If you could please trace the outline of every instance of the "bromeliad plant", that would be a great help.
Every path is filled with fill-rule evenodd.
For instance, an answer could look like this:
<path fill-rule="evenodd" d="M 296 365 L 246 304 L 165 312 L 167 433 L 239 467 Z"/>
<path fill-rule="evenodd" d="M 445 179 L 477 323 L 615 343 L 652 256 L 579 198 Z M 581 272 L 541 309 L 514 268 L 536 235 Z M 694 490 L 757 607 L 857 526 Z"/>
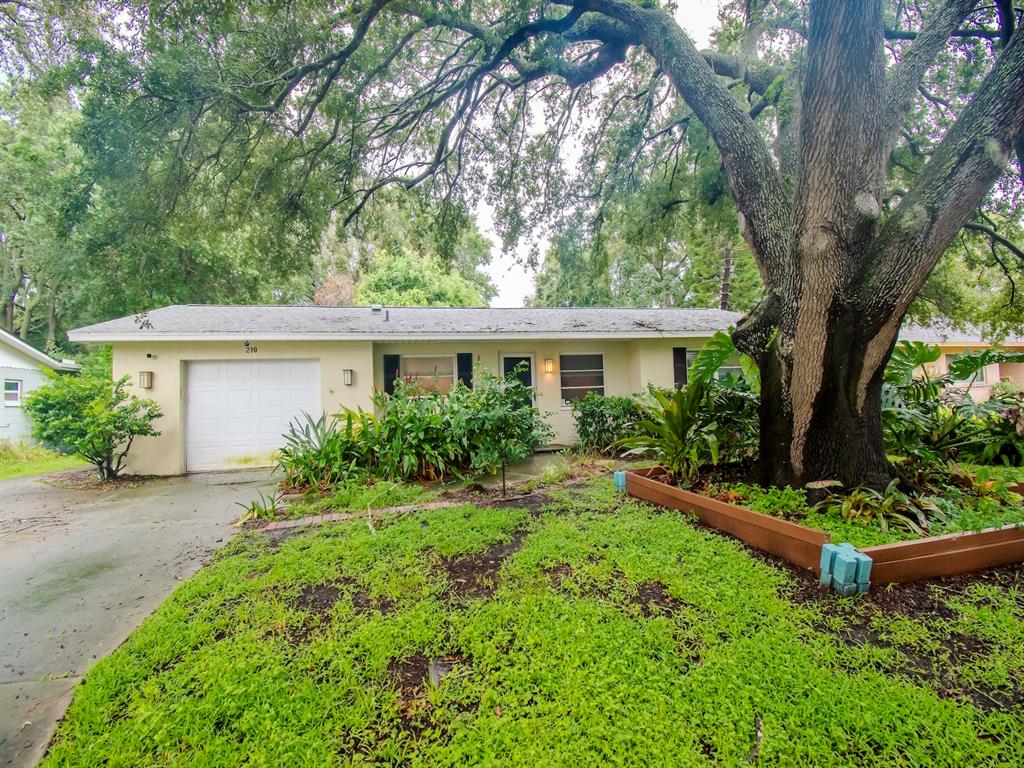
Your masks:
<path fill-rule="evenodd" d="M 650 389 L 654 404 L 640 403 L 641 419 L 637 426 L 638 434 L 619 441 L 618 445 L 625 449 L 625 455 L 650 455 L 669 472 L 671 482 L 690 484 L 696 477 L 700 467 L 709 463 L 717 463 L 719 456 L 719 443 L 716 423 L 706 419 L 710 388 L 703 378 L 694 378 L 684 387 L 668 392 Z"/>
<path fill-rule="evenodd" d="M 942 508 L 940 499 L 927 496 L 911 496 L 898 489 L 898 480 L 893 479 L 883 492 L 867 487 L 858 487 L 841 494 L 833 494 L 816 504 L 814 509 L 828 513 L 837 513 L 847 522 L 875 523 L 885 532 L 892 526 L 920 536 L 926 534 L 933 523 L 949 523 L 950 515 Z"/>

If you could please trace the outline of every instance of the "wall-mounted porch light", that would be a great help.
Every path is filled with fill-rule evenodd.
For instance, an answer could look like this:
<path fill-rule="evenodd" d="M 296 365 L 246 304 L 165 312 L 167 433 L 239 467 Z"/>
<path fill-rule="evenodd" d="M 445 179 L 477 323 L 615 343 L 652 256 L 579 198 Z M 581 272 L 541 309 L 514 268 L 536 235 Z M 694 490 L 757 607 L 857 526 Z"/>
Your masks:
<path fill-rule="evenodd" d="M 553 359 L 549 357 L 544 359 L 543 364 L 545 373 L 549 374 L 553 373 L 554 369 L 554 364 Z"/>
<path fill-rule="evenodd" d="M 343 369 L 343 381 L 345 386 L 351 386 L 353 382 L 353 377 L 354 373 L 352 369 Z"/>
<path fill-rule="evenodd" d="M 153 371 L 138 371 L 138 381 L 140 389 L 151 389 L 153 385 Z"/>

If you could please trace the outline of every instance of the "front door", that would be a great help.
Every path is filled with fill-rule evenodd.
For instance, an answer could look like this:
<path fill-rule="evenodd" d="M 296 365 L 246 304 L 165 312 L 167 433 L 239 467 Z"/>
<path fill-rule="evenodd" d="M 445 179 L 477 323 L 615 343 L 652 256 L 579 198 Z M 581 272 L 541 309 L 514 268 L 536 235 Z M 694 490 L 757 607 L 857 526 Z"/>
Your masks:
<path fill-rule="evenodd" d="M 502 374 L 504 377 L 514 373 L 526 387 L 533 387 L 533 355 L 502 355 Z M 515 370 L 520 366 L 522 366 L 519 370 Z"/>

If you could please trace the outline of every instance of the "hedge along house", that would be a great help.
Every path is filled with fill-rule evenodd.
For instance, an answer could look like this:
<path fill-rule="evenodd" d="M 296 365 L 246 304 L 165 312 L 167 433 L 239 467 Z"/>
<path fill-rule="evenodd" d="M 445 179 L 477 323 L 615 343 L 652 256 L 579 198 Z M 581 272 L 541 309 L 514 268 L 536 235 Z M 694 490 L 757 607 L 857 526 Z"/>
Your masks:
<path fill-rule="evenodd" d="M 536 404 L 555 428 L 557 444 L 570 444 L 575 438 L 569 403 L 591 391 L 612 396 L 641 392 L 648 383 L 666 387 L 684 381 L 688 359 L 715 332 L 737 322 L 738 313 L 699 309 L 534 309 L 175 305 L 78 329 L 69 334 L 74 342 L 112 344 L 114 377 L 129 375 L 134 393 L 155 400 L 163 410 L 158 437 L 137 439 L 128 460 L 130 473 L 160 475 L 269 463 L 289 422 L 304 414 L 336 413 L 343 408 L 371 409 L 374 390 L 392 391 L 395 379 L 415 381 L 421 386 L 446 391 L 458 378 L 470 384 L 475 362 L 497 374 L 524 367 L 523 378 L 536 389 Z"/>
<path fill-rule="evenodd" d="M 474 363 L 498 374 L 524 367 L 523 378 L 537 390 L 536 406 L 549 417 L 559 446 L 575 441 L 570 402 L 592 391 L 604 395 L 627 395 L 643 391 L 648 384 L 665 387 L 684 383 L 689 362 L 708 338 L 736 323 L 740 314 L 710 309 L 622 309 L 588 308 L 539 309 L 332 307 L 310 306 L 200 306 L 168 307 L 75 330 L 69 336 L 75 342 L 112 344 L 114 376 L 129 375 L 135 393 L 158 401 L 164 414 L 157 424 L 160 437 L 138 439 L 129 458 L 129 472 L 144 474 L 171 474 L 269 463 L 290 421 L 304 414 L 336 413 L 343 408 L 371 409 L 374 390 L 391 391 L 398 378 L 444 392 L 460 379 L 471 385 Z"/>

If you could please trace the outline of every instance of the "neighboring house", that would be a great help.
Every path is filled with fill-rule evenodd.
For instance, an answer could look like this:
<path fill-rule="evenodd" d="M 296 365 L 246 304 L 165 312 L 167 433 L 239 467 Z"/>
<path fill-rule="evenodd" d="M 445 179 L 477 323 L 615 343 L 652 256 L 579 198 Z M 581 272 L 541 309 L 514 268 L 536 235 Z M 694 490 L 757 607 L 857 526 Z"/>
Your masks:
<path fill-rule="evenodd" d="M 2 404 L 0 408 L 0 439 L 14 443 L 31 441 L 31 421 L 21 407 L 27 394 L 46 380 L 41 368 L 48 368 L 62 372 L 77 372 L 81 366 L 69 360 L 57 361 L 13 335 L 0 329 L 0 383 L 2 387 Z"/>
<path fill-rule="evenodd" d="M 558 445 L 574 441 L 570 401 L 591 391 L 612 396 L 641 392 L 649 383 L 665 387 L 683 383 L 690 358 L 715 332 L 736 324 L 740 314 L 708 309 L 525 308 L 521 309 L 282 306 L 172 306 L 71 331 L 74 342 L 113 344 L 114 377 L 130 375 L 136 393 L 157 400 L 164 414 L 157 424 L 161 436 L 136 440 L 128 470 L 143 474 L 169 474 L 268 462 L 290 420 L 304 413 L 338 412 L 342 407 L 371 409 L 374 390 L 390 391 L 396 379 L 416 380 L 421 386 L 446 390 L 459 378 L 471 382 L 474 362 L 499 373 L 525 365 L 524 378 L 537 389 L 537 406 L 548 415 Z"/>
<path fill-rule="evenodd" d="M 987 349 L 991 345 L 983 340 L 980 330 L 973 328 L 962 330 L 936 324 L 929 327 L 910 325 L 901 330 L 900 340 L 923 342 L 940 348 L 942 353 L 938 361 L 927 368 L 931 375 L 945 375 L 948 371 L 950 362 L 963 353 Z M 970 385 L 969 392 L 973 399 L 980 402 L 990 399 L 992 387 L 1002 381 L 1009 381 L 1024 384 L 1024 363 L 1004 363 L 986 366 L 970 381 L 961 382 L 964 387 Z M 1011 352 L 1024 352 L 1024 337 L 1011 336 L 1002 342 L 1001 347 Z"/>

